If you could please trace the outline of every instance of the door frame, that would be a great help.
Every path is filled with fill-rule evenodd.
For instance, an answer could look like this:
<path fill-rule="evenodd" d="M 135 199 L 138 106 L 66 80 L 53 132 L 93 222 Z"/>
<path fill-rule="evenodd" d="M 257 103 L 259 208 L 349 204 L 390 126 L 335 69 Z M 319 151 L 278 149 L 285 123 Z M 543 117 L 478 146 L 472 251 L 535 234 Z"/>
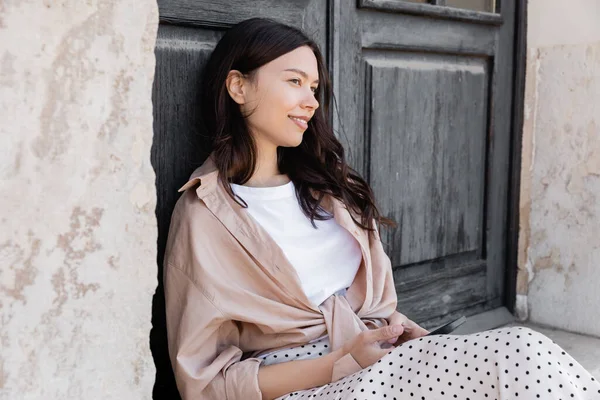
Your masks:
<path fill-rule="evenodd" d="M 516 0 L 514 59 L 513 91 L 514 95 L 512 109 L 510 154 L 511 153 L 509 177 L 507 243 L 507 261 L 505 303 L 509 311 L 514 315 L 516 306 L 518 263 L 519 228 L 520 214 L 520 201 L 522 146 L 524 115 L 524 106 L 526 71 L 527 49 L 527 0 Z"/>

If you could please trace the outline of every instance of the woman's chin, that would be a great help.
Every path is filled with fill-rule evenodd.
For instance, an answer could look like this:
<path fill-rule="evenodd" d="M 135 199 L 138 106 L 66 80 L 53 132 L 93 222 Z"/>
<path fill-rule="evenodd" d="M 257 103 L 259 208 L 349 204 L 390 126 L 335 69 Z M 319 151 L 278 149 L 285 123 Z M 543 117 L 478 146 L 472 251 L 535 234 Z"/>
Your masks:
<path fill-rule="evenodd" d="M 297 147 L 302 143 L 303 135 L 300 135 L 296 136 L 295 134 L 289 138 L 284 143 L 283 140 L 280 146 L 283 147 Z"/>

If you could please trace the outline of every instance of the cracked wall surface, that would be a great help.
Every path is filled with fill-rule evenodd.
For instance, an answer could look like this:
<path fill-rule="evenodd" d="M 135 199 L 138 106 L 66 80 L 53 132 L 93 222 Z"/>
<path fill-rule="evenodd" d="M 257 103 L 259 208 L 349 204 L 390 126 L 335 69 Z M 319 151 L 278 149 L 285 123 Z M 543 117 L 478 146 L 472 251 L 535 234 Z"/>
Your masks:
<path fill-rule="evenodd" d="M 152 295 L 156 287 L 156 236 L 154 174 L 149 160 L 152 137 L 151 89 L 154 72 L 154 47 L 159 14 L 155 0 L 26 1 L 0 3 L 0 198 L 0 399 L 150 399 L 155 371 L 149 348 Z"/>
<path fill-rule="evenodd" d="M 519 259 L 517 312 L 522 319 L 529 317 L 531 321 L 567 330 L 600 336 L 600 89 L 600 3 L 595 0 L 583 0 L 576 2 L 529 0 L 528 13 L 528 40 L 521 182 Z"/>

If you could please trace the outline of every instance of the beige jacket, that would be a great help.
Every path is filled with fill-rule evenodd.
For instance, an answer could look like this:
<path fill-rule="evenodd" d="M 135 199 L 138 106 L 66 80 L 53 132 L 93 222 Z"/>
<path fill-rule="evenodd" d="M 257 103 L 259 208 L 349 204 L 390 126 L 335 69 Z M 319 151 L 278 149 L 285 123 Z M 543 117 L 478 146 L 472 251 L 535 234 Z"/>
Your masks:
<path fill-rule="evenodd" d="M 169 354 L 180 394 L 184 400 L 262 400 L 258 382 L 259 355 L 273 350 L 299 345 L 328 334 L 333 351 L 362 331 L 388 325 L 387 319 L 395 312 L 397 301 L 390 261 L 383 249 L 377 233 L 374 237 L 354 223 L 346 207 L 333 197 L 326 197 L 325 209 L 333 213 L 335 220 L 355 237 L 361 246 L 363 260 L 355 279 L 345 296 L 333 295 L 318 307 L 313 306 L 302 289 L 297 273 L 273 239 L 252 219 L 244 208 L 231 199 L 217 179 L 218 172 L 210 157 L 179 191 L 185 191 L 176 204 L 172 216 L 164 264 L 164 280 Z M 348 353 L 334 364 L 332 382 L 362 369 Z"/>

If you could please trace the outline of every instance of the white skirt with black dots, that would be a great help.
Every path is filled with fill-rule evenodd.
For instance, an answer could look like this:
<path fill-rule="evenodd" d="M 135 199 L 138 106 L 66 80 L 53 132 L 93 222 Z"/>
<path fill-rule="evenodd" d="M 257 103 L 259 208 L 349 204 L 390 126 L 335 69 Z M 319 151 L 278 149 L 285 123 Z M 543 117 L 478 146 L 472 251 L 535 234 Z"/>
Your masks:
<path fill-rule="evenodd" d="M 316 398 L 326 400 L 332 399 L 341 400 L 385 399 L 396 400 L 439 400 L 458 399 L 465 400 L 488 399 L 492 400 L 509 399 L 571 399 L 600 400 L 600 383 L 574 359 L 548 337 L 531 329 L 522 327 L 497 329 L 468 335 L 440 335 L 415 339 L 398 346 L 374 364 L 356 373 L 326 385 L 283 395 L 276 400 L 291 400 Z M 325 338 L 294 348 L 282 350 L 262 356 L 264 365 L 296 360 L 315 358 L 330 353 L 329 340 Z"/>

